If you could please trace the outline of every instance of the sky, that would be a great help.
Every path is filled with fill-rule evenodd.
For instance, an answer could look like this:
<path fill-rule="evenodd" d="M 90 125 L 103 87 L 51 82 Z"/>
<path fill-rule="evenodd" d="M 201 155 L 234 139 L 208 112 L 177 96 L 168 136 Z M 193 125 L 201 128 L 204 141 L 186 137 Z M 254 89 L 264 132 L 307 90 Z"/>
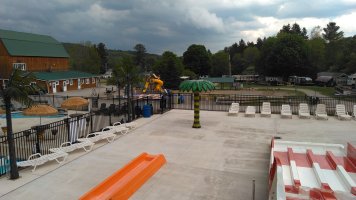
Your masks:
<path fill-rule="evenodd" d="M 100 0 L 0 0 L 0 29 L 3 29 L 50 35 L 59 41 L 75 43 L 89 41 L 96 43 L 103 42 L 109 49 L 132 50 L 135 45 L 139 43 L 143 44 L 149 53 L 161 54 L 165 51 L 171 51 L 181 56 L 191 44 L 201 44 L 214 53 L 242 39 L 255 42 L 258 37 L 267 37 L 275 35 L 284 25 L 296 23 L 310 31 L 314 26 L 326 27 L 327 22 L 334 21 L 344 33 L 344 37 L 356 35 L 356 0 Z"/>

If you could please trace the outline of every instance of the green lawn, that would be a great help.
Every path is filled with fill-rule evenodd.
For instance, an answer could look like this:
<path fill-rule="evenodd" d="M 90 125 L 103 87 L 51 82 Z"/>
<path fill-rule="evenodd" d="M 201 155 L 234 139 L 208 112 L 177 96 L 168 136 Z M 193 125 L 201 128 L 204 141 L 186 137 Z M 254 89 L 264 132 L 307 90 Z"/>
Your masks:
<path fill-rule="evenodd" d="M 335 91 L 334 87 L 328 87 L 312 86 L 298 86 L 297 88 L 307 89 L 319 92 L 321 94 L 327 96 L 334 96 L 335 92 Z"/>

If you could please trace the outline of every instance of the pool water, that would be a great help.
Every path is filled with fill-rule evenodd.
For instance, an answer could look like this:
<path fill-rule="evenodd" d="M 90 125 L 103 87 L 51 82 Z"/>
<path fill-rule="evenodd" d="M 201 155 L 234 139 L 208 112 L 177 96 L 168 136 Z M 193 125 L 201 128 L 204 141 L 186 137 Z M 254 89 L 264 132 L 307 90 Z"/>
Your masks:
<path fill-rule="evenodd" d="M 12 118 L 40 118 L 40 116 L 31 116 L 23 115 L 23 113 L 21 112 L 14 112 L 10 115 L 12 115 Z M 41 118 L 57 118 L 64 117 L 67 115 L 63 114 L 58 114 L 54 115 L 46 116 L 41 116 Z M 5 119 L 6 117 L 6 115 L 5 114 L 1 114 L 0 117 L 0 119 Z"/>

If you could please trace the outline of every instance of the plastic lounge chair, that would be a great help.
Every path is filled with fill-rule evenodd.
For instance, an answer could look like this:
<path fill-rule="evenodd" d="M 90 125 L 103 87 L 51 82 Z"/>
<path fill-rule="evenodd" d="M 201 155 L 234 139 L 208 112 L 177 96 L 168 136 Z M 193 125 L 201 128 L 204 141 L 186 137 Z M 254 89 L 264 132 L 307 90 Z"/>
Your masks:
<path fill-rule="evenodd" d="M 353 116 L 356 120 L 356 105 L 354 105 L 353 108 Z"/>
<path fill-rule="evenodd" d="M 284 118 L 292 118 L 292 114 L 291 112 L 290 105 L 284 104 L 282 106 L 281 113 L 281 117 Z"/>
<path fill-rule="evenodd" d="M 119 125 L 125 126 L 127 128 L 132 129 L 136 127 L 137 125 L 137 123 L 135 122 L 126 122 L 122 123 L 120 122 L 116 122 L 112 125 L 114 126 Z"/>
<path fill-rule="evenodd" d="M 247 106 L 245 113 L 245 116 L 248 117 L 255 117 L 255 115 L 256 111 L 255 106 Z"/>
<path fill-rule="evenodd" d="M 239 103 L 232 103 L 229 109 L 228 114 L 229 115 L 238 115 L 239 111 Z"/>
<path fill-rule="evenodd" d="M 79 138 L 78 141 L 83 142 L 89 140 L 89 141 L 94 143 L 101 140 L 105 139 L 110 143 L 115 139 L 116 135 L 115 136 L 116 131 L 112 129 L 105 128 L 101 130 L 103 131 L 97 132 L 96 132 L 88 134 L 86 138 Z"/>
<path fill-rule="evenodd" d="M 23 167 L 32 166 L 34 167 L 32 171 L 33 172 L 35 171 L 37 166 L 40 165 L 41 165 L 49 161 L 56 160 L 57 163 L 62 164 L 66 159 L 68 155 L 68 153 L 62 151 L 58 151 L 50 154 L 42 155 L 39 153 L 33 154 L 29 156 L 28 160 L 24 161 L 17 162 L 17 164 L 19 167 Z M 59 158 L 63 158 L 61 162 L 59 159 Z"/>
<path fill-rule="evenodd" d="M 78 149 L 82 148 L 87 152 L 92 150 L 94 143 L 88 140 L 87 140 L 77 143 L 66 142 L 61 144 L 61 146 L 57 148 L 52 148 L 48 150 L 52 152 L 62 151 L 67 153 L 75 150 Z"/>
<path fill-rule="evenodd" d="M 128 128 L 123 125 L 120 125 L 122 124 L 118 122 L 117 124 L 117 122 L 112 125 L 114 126 L 106 126 L 105 129 L 109 129 L 114 131 L 115 133 L 119 133 L 123 135 L 127 134 L 129 130 L 129 128 Z"/>
<path fill-rule="evenodd" d="M 271 109 L 270 102 L 263 102 L 262 106 L 261 115 L 263 117 L 271 117 Z"/>
<path fill-rule="evenodd" d="M 344 104 L 337 104 L 336 107 L 336 117 L 337 115 L 338 119 L 343 120 L 351 120 L 351 116 L 346 112 L 346 109 Z"/>
<path fill-rule="evenodd" d="M 326 105 L 324 104 L 317 104 L 316 110 L 315 111 L 315 115 L 316 119 L 323 119 L 328 120 L 328 116 L 326 110 Z"/>
<path fill-rule="evenodd" d="M 299 104 L 299 108 L 298 112 L 299 118 L 310 118 L 310 111 L 308 105 L 305 103 L 301 103 Z"/>

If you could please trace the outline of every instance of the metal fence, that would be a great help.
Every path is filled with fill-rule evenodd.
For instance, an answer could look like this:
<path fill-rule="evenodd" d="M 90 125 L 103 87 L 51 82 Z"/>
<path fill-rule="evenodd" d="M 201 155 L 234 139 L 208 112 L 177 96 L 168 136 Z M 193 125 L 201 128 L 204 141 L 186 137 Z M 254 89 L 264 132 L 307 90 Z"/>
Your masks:
<path fill-rule="evenodd" d="M 142 116 L 142 107 L 146 104 L 152 105 L 151 113 L 163 113 L 171 108 L 171 102 L 169 97 L 164 97 L 160 99 L 148 98 L 135 99 L 131 103 L 133 109 L 129 118 L 128 103 L 126 100 L 122 100 L 119 104 L 113 104 L 112 102 L 116 103 L 116 100 L 110 99 L 110 104 L 106 105 L 107 98 L 102 99 L 98 98 L 90 100 L 93 102 L 101 102 L 101 108 L 97 108 L 93 103 L 91 105 L 91 113 L 74 115 L 63 120 L 39 126 L 35 126 L 23 131 L 19 132 L 13 134 L 15 147 L 15 152 L 17 161 L 27 160 L 29 156 L 35 153 L 47 154 L 50 153 L 49 149 L 58 147 L 65 142 L 75 142 L 79 138 L 86 137 L 89 133 L 99 131 L 103 128 L 110 125 L 115 122 L 120 121 L 122 122 L 135 119 Z M 0 176 L 6 174 L 9 170 L 9 157 L 7 137 L 8 136 L 4 135 L 0 137 Z M 50 96 L 57 106 L 67 97 L 54 98 Z M 41 99 L 42 103 L 53 103 L 51 102 L 43 102 L 46 100 L 42 95 Z"/>
<path fill-rule="evenodd" d="M 240 104 L 240 112 L 244 112 L 247 106 L 256 106 L 256 112 L 259 113 L 261 109 L 263 102 L 271 102 L 271 109 L 272 113 L 276 114 L 280 113 L 282 104 L 289 104 L 291 108 L 293 114 L 298 114 L 298 108 L 300 103 L 307 103 L 309 106 L 311 114 L 315 113 L 317 103 L 318 104 L 325 104 L 326 106 L 328 115 L 335 115 L 335 110 L 336 104 L 344 104 L 348 113 L 353 113 L 353 106 L 356 105 L 356 96 L 345 96 L 325 97 L 303 96 L 266 96 L 244 95 L 216 94 L 201 94 L 200 105 L 200 110 L 217 111 L 228 111 L 229 107 L 232 102 L 236 102 Z M 174 109 L 193 109 L 193 94 L 189 93 L 179 93 L 171 95 L 172 107 Z"/>

